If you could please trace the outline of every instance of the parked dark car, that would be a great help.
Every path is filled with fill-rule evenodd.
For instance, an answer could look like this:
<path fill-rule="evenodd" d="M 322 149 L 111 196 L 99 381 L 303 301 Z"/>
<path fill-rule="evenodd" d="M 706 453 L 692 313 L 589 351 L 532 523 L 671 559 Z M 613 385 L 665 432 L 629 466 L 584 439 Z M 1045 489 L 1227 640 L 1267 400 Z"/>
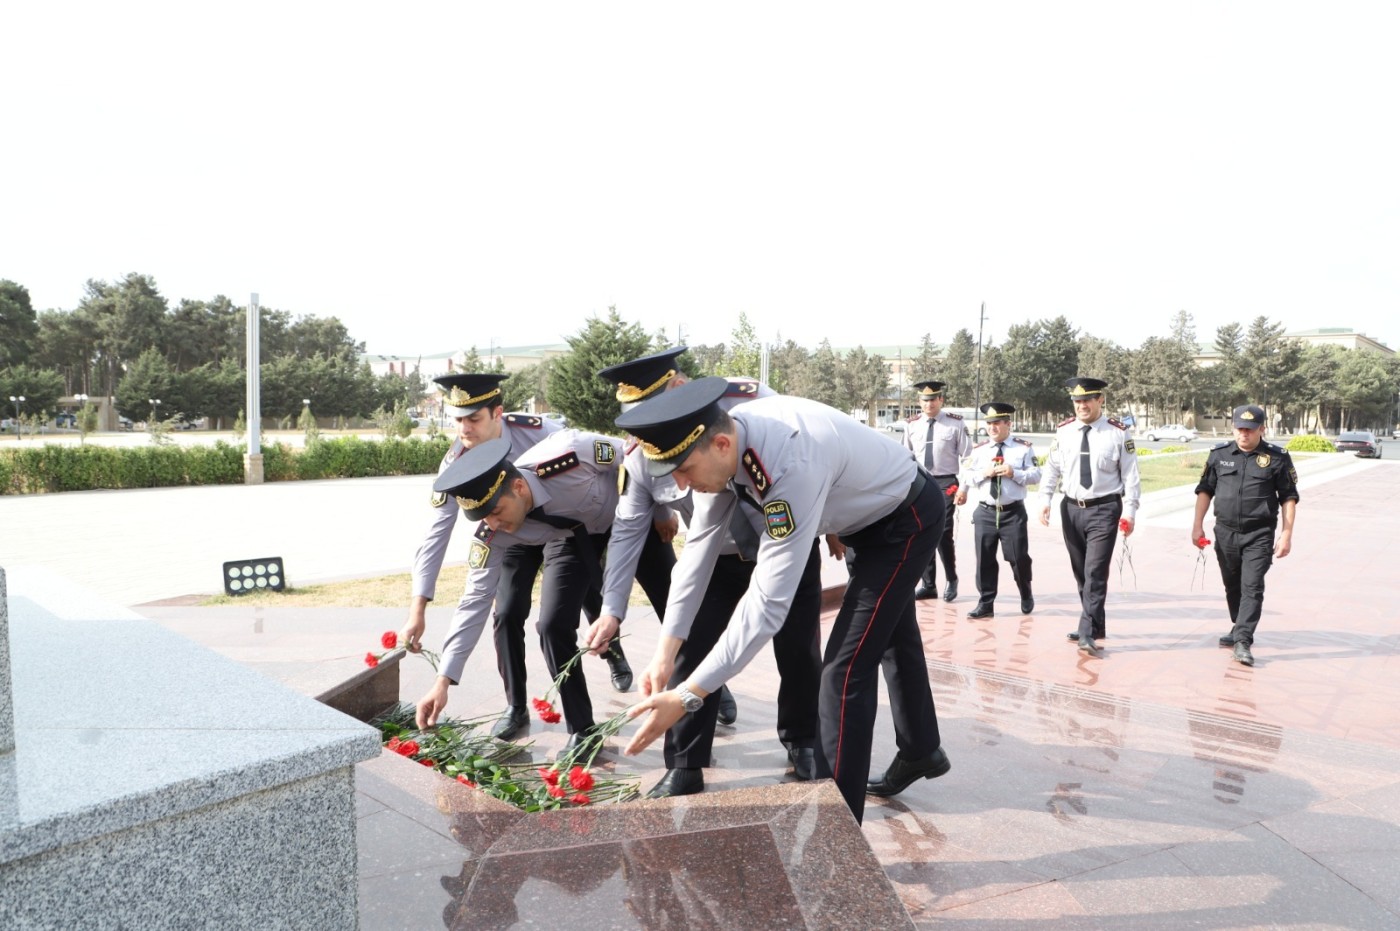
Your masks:
<path fill-rule="evenodd" d="M 1347 451 L 1354 452 L 1358 457 L 1369 458 L 1379 457 L 1381 452 L 1381 442 L 1373 433 L 1364 431 L 1341 432 L 1335 444 L 1338 451 Z"/>
<path fill-rule="evenodd" d="M 55 425 L 58 427 L 76 428 L 77 425 L 75 413 L 58 413 L 55 418 Z"/>

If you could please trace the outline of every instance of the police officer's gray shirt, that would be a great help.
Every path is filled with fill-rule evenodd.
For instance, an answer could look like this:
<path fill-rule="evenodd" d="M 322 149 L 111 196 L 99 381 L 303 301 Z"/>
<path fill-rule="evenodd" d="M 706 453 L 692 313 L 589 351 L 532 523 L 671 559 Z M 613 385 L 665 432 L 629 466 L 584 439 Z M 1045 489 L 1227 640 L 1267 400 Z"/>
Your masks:
<path fill-rule="evenodd" d="M 735 507 L 741 508 L 756 528 L 760 542 L 756 565 L 749 587 L 724 635 L 692 676 L 697 685 L 711 693 L 745 666 L 783 624 L 807 564 L 814 539 L 826 533 L 851 534 L 890 514 L 906 499 L 918 467 L 909 453 L 840 411 L 806 399 L 778 396 L 753 401 L 733 410 L 739 469 L 731 485 L 743 488 L 763 511 L 740 503 L 734 492 L 694 493 L 695 513 L 673 580 L 663 631 L 683 640 L 688 634 Z"/>
<path fill-rule="evenodd" d="M 1069 498 L 1082 501 L 1121 493 L 1123 497 L 1123 517 L 1133 519 L 1139 505 L 1141 486 L 1135 445 L 1124 426 L 1103 415 L 1089 425 L 1092 487 L 1084 488 L 1080 483 L 1079 459 L 1084 425 L 1075 417 L 1061 424 L 1055 432 L 1043 471 L 1039 493 L 1044 507 L 1049 507 L 1062 478 L 1064 483 L 1064 492 Z"/>
<path fill-rule="evenodd" d="M 422 596 L 431 601 L 435 596 L 435 586 L 460 509 L 451 496 L 430 494 L 429 501 L 432 507 L 432 516 L 423 541 L 415 554 L 412 572 L 412 597 Z M 502 437 L 511 443 L 511 459 L 515 458 L 561 428 L 561 423 L 534 415 L 511 413 L 502 417 Z M 437 470 L 439 475 L 466 450 L 459 437 L 453 439 Z"/>
<path fill-rule="evenodd" d="M 531 492 L 536 506 L 551 516 L 579 521 L 593 534 L 606 532 L 612 523 L 617 505 L 617 469 L 623 448 L 619 438 L 569 429 L 555 432 L 514 461 Z M 453 614 L 443 646 L 439 673 L 458 683 L 463 667 L 476 645 L 490 615 L 499 581 L 501 564 L 508 548 L 517 543 L 539 545 L 571 536 L 573 530 L 527 519 L 515 533 L 491 531 L 484 521 L 473 523 L 473 540 L 468 561 L 469 569 L 464 592 Z"/>
<path fill-rule="evenodd" d="M 982 503 L 1005 505 L 1026 500 L 1028 485 L 1036 484 L 1042 476 L 1031 442 L 1019 437 L 1010 436 L 1002 445 L 1003 462 L 1013 468 L 1013 476 L 1001 478 L 1000 495 L 995 501 L 992 497 L 992 479 L 986 475 L 996 455 L 998 442 L 990 439 L 974 447 L 964 464 L 959 483 L 968 490 L 970 498 Z"/>
<path fill-rule="evenodd" d="M 636 570 L 651 524 L 673 512 L 690 528 L 693 510 L 690 492 L 679 489 L 671 475 L 652 477 L 647 468 L 644 454 L 639 445 L 634 445 L 625 458 L 626 486 L 621 495 L 608 547 L 603 588 L 602 614 L 625 619 Z M 747 379 L 730 379 L 731 385 L 743 385 L 749 389 L 745 394 L 720 398 L 720 405 L 726 412 L 755 398 L 773 396 L 775 392 L 765 384 Z M 731 537 L 720 552 L 731 555 L 739 549 Z"/>
<path fill-rule="evenodd" d="M 922 413 L 906 425 L 903 441 L 905 447 L 913 453 L 915 461 L 921 464 L 925 463 L 925 448 L 931 444 L 933 467 L 930 472 L 935 475 L 957 475 L 962 460 L 971 451 L 971 442 L 962 419 L 945 411 L 940 411 L 939 415 L 931 420 Z"/>

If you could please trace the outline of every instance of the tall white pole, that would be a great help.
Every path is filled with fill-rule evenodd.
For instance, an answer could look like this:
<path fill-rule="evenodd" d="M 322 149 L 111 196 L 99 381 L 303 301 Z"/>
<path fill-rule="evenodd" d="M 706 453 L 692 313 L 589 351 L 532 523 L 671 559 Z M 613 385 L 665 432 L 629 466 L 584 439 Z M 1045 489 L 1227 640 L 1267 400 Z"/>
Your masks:
<path fill-rule="evenodd" d="M 260 423 L 261 419 L 260 396 L 260 314 L 259 295 L 252 292 L 247 315 L 246 376 L 246 402 L 245 417 L 247 425 L 247 447 L 244 458 L 245 468 L 245 484 L 261 484 L 263 480 L 263 463 L 260 448 Z"/>

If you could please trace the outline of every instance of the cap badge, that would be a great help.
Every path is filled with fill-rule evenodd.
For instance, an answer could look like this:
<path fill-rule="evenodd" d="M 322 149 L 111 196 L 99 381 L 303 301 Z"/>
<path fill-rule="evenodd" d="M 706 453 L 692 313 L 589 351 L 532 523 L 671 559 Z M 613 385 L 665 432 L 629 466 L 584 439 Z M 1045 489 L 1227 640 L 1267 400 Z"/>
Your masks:
<path fill-rule="evenodd" d="M 462 407 L 478 404 L 501 394 L 501 390 L 499 386 L 479 396 L 472 396 L 458 386 L 453 386 L 446 394 L 446 403 L 451 406 Z"/>

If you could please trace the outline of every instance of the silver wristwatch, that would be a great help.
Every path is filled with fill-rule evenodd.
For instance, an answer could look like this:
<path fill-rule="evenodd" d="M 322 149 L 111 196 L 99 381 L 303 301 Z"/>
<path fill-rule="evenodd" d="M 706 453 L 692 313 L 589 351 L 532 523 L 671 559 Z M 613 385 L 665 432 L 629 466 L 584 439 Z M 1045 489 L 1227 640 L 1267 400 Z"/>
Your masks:
<path fill-rule="evenodd" d="M 703 705 L 704 700 L 682 684 L 674 689 L 674 692 L 681 702 L 685 712 L 692 713 L 699 711 Z"/>

